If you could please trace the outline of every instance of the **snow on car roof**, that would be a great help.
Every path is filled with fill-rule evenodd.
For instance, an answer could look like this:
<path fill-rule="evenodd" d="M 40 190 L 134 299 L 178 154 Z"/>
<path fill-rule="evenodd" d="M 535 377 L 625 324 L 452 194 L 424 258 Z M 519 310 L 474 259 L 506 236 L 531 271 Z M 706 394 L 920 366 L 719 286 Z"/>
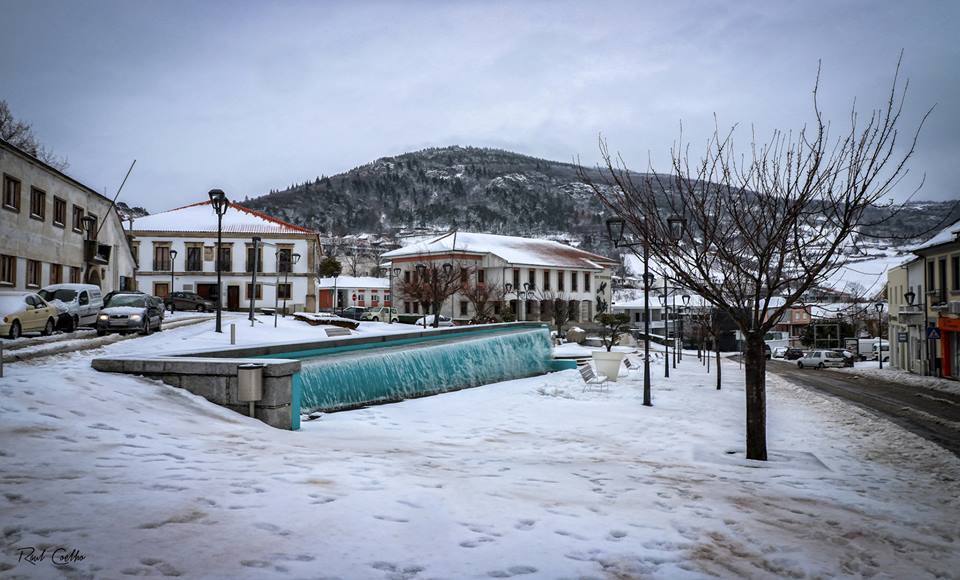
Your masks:
<path fill-rule="evenodd" d="M 130 231 L 191 232 L 217 232 L 217 218 L 208 200 L 190 205 L 134 219 Z M 316 234 L 315 231 L 292 224 L 238 204 L 231 203 L 223 217 L 222 231 L 230 233 L 279 233 Z"/>
<path fill-rule="evenodd" d="M 575 268 L 597 270 L 616 263 L 608 258 L 582 250 L 551 240 L 468 232 L 453 232 L 423 241 L 417 242 L 383 254 L 382 258 L 387 259 L 453 253 L 493 254 L 512 264 L 534 266 Z"/>

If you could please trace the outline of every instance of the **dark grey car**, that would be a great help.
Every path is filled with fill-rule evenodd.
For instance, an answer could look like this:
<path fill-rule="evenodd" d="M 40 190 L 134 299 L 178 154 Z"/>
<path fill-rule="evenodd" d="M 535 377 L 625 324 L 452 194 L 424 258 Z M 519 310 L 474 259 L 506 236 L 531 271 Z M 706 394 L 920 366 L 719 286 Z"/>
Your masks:
<path fill-rule="evenodd" d="M 190 292 L 172 292 L 164 301 L 164 306 L 172 312 L 178 310 L 195 310 L 199 312 L 212 311 L 216 309 L 216 303 L 212 300 L 203 297 L 198 294 Z"/>
<path fill-rule="evenodd" d="M 117 293 L 110 296 L 104 307 L 97 316 L 97 335 L 102 336 L 111 332 L 125 333 L 130 332 L 139 332 L 143 334 L 149 334 L 154 330 L 161 331 L 164 312 L 163 303 L 159 298 L 140 293 Z"/>

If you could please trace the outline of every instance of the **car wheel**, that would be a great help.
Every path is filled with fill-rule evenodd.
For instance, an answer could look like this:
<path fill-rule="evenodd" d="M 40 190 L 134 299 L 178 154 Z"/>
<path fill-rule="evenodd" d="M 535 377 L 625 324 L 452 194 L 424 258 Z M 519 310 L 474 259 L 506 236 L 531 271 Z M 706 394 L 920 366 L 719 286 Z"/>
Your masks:
<path fill-rule="evenodd" d="M 10 339 L 15 340 L 19 338 L 22 335 L 20 322 L 15 320 L 11 325 L 8 335 Z"/>
<path fill-rule="evenodd" d="M 379 317 L 376 317 L 376 316 L 372 318 L 372 321 L 377 322 L 379 322 Z"/>
<path fill-rule="evenodd" d="M 824 367 L 824 363 L 819 363 L 817 367 L 819 369 L 823 369 Z"/>
<path fill-rule="evenodd" d="M 147 336 L 148 334 L 149 336 L 151 331 L 150 326 L 149 320 L 148 318 L 144 320 L 143 326 L 140 332 L 141 334 Z"/>
<path fill-rule="evenodd" d="M 41 336 L 48 336 L 52 334 L 55 328 L 55 324 L 52 318 L 49 318 L 46 323 L 44 328 L 41 332 Z"/>
<path fill-rule="evenodd" d="M 206 309 L 204 305 L 203 304 L 199 304 L 197 307 L 197 312 L 204 313 Z"/>
<path fill-rule="evenodd" d="M 798 362 L 798 368 L 803 370 L 804 366 L 802 362 Z"/>
<path fill-rule="evenodd" d="M 72 317 L 71 320 L 72 326 L 69 330 L 70 332 L 74 332 L 78 330 L 79 326 L 79 321 L 78 317 Z"/>

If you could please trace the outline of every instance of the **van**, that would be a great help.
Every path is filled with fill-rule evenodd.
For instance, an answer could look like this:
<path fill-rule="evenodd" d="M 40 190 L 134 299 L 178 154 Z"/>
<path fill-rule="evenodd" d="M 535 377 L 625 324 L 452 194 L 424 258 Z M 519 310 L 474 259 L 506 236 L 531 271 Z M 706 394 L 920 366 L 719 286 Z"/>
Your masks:
<path fill-rule="evenodd" d="M 96 326 L 97 316 L 103 305 L 102 291 L 98 286 L 89 284 L 68 284 L 48 285 L 37 293 L 47 302 L 59 301 L 65 308 L 65 312 L 61 313 L 58 326 L 69 332 L 81 327 L 91 327 Z"/>

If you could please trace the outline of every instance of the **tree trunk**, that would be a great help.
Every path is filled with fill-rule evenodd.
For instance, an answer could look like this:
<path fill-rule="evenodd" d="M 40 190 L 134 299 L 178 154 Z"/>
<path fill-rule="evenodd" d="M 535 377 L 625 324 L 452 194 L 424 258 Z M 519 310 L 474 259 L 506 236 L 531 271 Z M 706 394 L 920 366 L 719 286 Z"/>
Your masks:
<path fill-rule="evenodd" d="M 721 358 L 720 354 L 719 343 L 717 339 L 715 339 L 714 344 L 715 344 L 716 366 L 717 373 L 716 378 L 716 390 L 721 390 Z"/>
<path fill-rule="evenodd" d="M 767 453 L 765 423 L 765 359 L 763 334 L 749 333 L 746 336 L 745 363 L 746 405 L 747 427 L 747 458 L 755 460 L 767 460 Z"/>

